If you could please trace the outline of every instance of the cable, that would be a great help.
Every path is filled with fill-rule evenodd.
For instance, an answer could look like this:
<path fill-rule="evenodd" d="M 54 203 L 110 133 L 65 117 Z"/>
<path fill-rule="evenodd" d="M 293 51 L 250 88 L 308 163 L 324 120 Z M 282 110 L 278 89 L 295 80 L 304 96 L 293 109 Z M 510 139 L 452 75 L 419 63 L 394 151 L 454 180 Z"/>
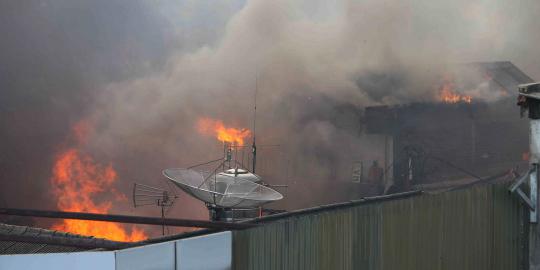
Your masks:
<path fill-rule="evenodd" d="M 427 157 L 437 160 L 449 166 L 462 172 L 479 180 L 484 180 L 483 178 L 475 174 L 474 173 L 460 167 L 442 158 L 433 156 L 431 155 L 427 155 Z"/>
<path fill-rule="evenodd" d="M 187 169 L 191 169 L 196 167 L 205 165 L 213 163 L 219 161 L 223 160 L 223 158 L 219 158 L 219 159 L 214 160 L 199 164 L 194 165 L 187 168 Z"/>

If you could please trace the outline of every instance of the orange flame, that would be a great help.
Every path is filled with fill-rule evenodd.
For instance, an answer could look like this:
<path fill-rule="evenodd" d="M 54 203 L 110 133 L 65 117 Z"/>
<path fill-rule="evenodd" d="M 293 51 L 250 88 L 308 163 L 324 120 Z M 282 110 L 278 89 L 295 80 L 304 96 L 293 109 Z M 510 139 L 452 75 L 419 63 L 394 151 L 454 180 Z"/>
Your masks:
<path fill-rule="evenodd" d="M 97 203 L 94 196 L 112 191 L 116 200 L 126 200 L 125 196 L 117 192 L 112 186 L 117 178 L 117 174 L 111 164 L 105 166 L 96 162 L 88 155 L 83 153 L 75 148 L 68 148 L 57 156 L 53 169 L 53 174 L 50 180 L 53 188 L 53 193 L 57 200 L 57 206 L 61 211 L 86 212 L 103 214 L 108 213 L 112 206 L 112 202 L 108 201 Z M 51 229 L 119 241 L 139 241 L 148 238 L 142 229 L 132 226 L 129 234 L 122 225 L 116 223 L 96 221 L 74 220 L 63 220 L 63 221 L 53 225 Z M 80 141 L 81 139 L 86 137 L 83 133 L 88 130 L 84 124 L 79 123 L 75 125 L 73 130 L 75 138 Z"/>
<path fill-rule="evenodd" d="M 200 133 L 207 135 L 214 135 L 218 140 L 238 145 L 243 145 L 245 139 L 251 135 L 251 131 L 248 129 L 239 129 L 230 127 L 226 127 L 221 120 L 216 120 L 208 118 L 200 118 L 197 123 L 197 128 Z"/>
<path fill-rule="evenodd" d="M 468 95 L 462 95 L 454 91 L 454 85 L 451 81 L 446 81 L 442 86 L 439 92 L 439 98 L 442 102 L 446 103 L 450 103 L 452 104 L 461 102 L 470 103 L 472 102 L 472 96 Z"/>

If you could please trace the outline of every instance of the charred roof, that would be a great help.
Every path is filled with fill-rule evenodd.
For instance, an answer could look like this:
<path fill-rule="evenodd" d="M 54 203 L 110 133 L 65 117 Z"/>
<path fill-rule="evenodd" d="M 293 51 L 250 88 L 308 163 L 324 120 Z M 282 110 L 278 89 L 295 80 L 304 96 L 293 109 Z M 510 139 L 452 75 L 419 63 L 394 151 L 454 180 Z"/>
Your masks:
<path fill-rule="evenodd" d="M 22 254 L 45 253 L 72 252 L 100 249 L 116 249 L 126 246 L 126 243 L 112 241 L 104 239 L 79 235 L 63 232 L 25 226 L 12 225 L 0 223 L 0 254 Z"/>

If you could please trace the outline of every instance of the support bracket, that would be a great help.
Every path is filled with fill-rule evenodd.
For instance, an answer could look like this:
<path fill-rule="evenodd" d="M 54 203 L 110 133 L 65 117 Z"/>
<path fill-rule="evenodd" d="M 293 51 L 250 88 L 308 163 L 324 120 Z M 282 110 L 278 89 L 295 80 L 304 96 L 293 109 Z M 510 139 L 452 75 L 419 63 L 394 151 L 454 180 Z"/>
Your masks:
<path fill-rule="evenodd" d="M 510 186 L 509 191 L 512 193 L 516 193 L 524 204 L 529 208 L 530 214 L 530 223 L 537 223 L 538 219 L 536 211 L 538 189 L 537 185 L 538 169 L 537 171 L 538 164 L 533 164 L 533 166 L 527 173 L 522 176 L 514 183 Z M 520 188 L 528 178 L 529 179 L 530 197 Z"/>

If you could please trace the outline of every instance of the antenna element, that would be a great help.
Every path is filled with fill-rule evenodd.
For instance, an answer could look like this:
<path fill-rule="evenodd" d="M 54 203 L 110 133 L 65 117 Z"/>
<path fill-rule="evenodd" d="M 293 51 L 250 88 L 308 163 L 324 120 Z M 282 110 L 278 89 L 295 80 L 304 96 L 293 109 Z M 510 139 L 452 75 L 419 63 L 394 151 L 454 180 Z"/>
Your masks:
<path fill-rule="evenodd" d="M 138 183 L 134 183 L 133 188 L 133 205 L 135 208 L 143 206 L 155 205 L 161 208 L 161 215 L 164 220 L 165 217 L 165 208 L 173 205 L 178 196 L 176 193 L 172 194 L 167 190 L 154 187 Z M 162 234 L 165 235 L 165 225 L 162 225 Z"/>

